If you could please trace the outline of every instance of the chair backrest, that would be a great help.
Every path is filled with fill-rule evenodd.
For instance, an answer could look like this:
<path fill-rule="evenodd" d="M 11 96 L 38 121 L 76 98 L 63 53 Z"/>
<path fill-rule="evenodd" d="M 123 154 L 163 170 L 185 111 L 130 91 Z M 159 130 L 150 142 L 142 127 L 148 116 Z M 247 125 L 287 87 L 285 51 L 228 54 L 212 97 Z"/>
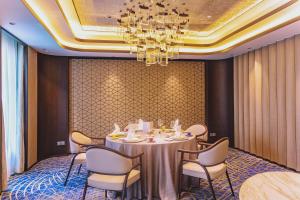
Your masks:
<path fill-rule="evenodd" d="M 205 125 L 199 124 L 195 124 L 197 125 L 193 125 L 189 127 L 186 131 L 187 132 L 191 132 L 192 134 L 197 136 L 202 134 L 205 133 L 204 135 L 199 137 L 200 138 L 204 141 L 207 141 L 208 139 L 208 134 L 207 127 Z"/>
<path fill-rule="evenodd" d="M 106 147 L 92 147 L 87 150 L 86 155 L 87 165 L 87 169 L 94 172 L 109 174 L 121 174 L 128 173 L 132 167 L 132 160 L 129 158 L 127 158 L 115 151 Z"/>
<path fill-rule="evenodd" d="M 209 147 L 203 150 L 198 156 L 198 160 L 200 164 L 205 166 L 216 165 L 221 163 L 225 161 L 228 153 L 229 140 L 225 137 L 226 138 L 222 138 L 213 144 Z"/>
<path fill-rule="evenodd" d="M 79 153 L 81 150 L 80 145 L 88 145 L 92 144 L 92 140 L 88 137 L 82 133 L 77 131 L 73 131 L 75 132 L 72 132 L 69 138 L 70 146 L 70 152 L 73 153 Z"/>

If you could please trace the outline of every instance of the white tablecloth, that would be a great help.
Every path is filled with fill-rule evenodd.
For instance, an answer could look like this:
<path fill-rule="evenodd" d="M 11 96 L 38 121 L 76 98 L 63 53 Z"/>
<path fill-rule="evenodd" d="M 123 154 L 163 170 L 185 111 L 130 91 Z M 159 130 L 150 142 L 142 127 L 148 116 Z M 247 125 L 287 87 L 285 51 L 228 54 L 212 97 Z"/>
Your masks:
<path fill-rule="evenodd" d="M 138 143 L 123 143 L 122 140 L 113 140 L 109 137 L 107 137 L 106 146 L 131 156 L 144 152 L 143 161 L 143 168 L 145 183 L 145 191 L 148 199 L 157 198 L 157 197 L 163 200 L 173 200 L 177 198 L 178 169 L 179 164 L 180 160 L 180 155 L 177 151 L 178 149 L 195 150 L 196 148 L 196 140 L 194 136 L 187 140 L 181 141 L 166 141 L 162 140 L 157 143 L 149 143 L 145 141 Z M 136 195 L 137 194 L 137 187 L 134 187 L 132 192 Z"/>

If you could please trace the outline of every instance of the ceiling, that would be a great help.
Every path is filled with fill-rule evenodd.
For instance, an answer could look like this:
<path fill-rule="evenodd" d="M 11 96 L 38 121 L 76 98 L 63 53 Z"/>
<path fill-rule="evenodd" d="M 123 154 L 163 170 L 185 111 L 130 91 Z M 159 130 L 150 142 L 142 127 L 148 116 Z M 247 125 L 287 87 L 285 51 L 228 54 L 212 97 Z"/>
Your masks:
<path fill-rule="evenodd" d="M 183 3 L 185 3 L 184 9 L 187 9 L 190 16 L 190 20 L 189 29 L 196 31 L 208 31 L 218 27 L 227 22 L 232 18 L 248 10 L 252 7 L 261 2 L 263 0 L 200 0 L 178 0 L 176 1 L 172 1 L 172 8 L 181 8 Z M 99 1 L 95 0 L 72 0 L 72 2 L 76 12 L 81 25 L 84 26 L 118 26 L 117 20 L 120 16 L 120 10 L 124 10 L 124 3 L 127 4 L 130 2 L 127 0 L 103 0 Z"/>
<path fill-rule="evenodd" d="M 49 0 L 45 1 L 33 0 L 0 0 L 0 20 L 1 26 L 14 34 L 26 43 L 41 52 L 54 55 L 83 56 L 122 57 L 132 57 L 136 56 L 128 53 L 128 45 L 121 40 L 119 35 L 114 31 L 116 24 L 114 21 L 117 16 L 115 11 L 120 9 L 125 0 Z M 300 34 L 300 24 L 299 17 L 300 1 L 276 0 L 262 0 L 258 1 L 250 0 L 242 0 L 244 1 L 232 0 L 225 1 L 217 0 L 185 0 L 190 11 L 191 19 L 193 25 L 190 30 L 190 34 L 185 41 L 186 44 L 181 48 L 181 54 L 180 58 L 191 59 L 221 59 L 237 55 L 249 50 L 263 46 L 296 34 Z M 16 22 L 14 26 L 10 25 L 9 22 Z"/>

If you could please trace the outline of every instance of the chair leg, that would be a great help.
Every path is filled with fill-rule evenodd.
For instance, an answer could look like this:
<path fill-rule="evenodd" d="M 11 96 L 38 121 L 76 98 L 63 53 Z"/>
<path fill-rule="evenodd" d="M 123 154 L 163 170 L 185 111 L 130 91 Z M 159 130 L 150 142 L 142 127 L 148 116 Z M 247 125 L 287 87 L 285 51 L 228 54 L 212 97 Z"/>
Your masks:
<path fill-rule="evenodd" d="M 78 170 L 77 174 L 79 174 L 81 170 L 82 164 L 80 164 Z"/>
<path fill-rule="evenodd" d="M 182 189 L 182 183 L 183 175 L 181 174 L 179 174 L 178 179 L 178 197 L 180 200 Z"/>
<path fill-rule="evenodd" d="M 212 183 L 210 179 L 208 180 L 209 186 L 210 188 L 214 199 L 216 200 L 216 197 L 214 189 L 212 185 Z"/>
<path fill-rule="evenodd" d="M 107 199 L 107 190 L 105 190 L 105 199 Z"/>
<path fill-rule="evenodd" d="M 68 171 L 64 184 L 64 186 L 66 186 L 70 173 L 73 165 L 76 157 L 77 155 L 78 154 L 74 155 L 74 157 L 73 157 Z"/>
<path fill-rule="evenodd" d="M 212 185 L 212 181 L 211 181 L 210 177 L 208 177 L 208 181 L 210 186 L 213 197 L 214 200 L 216 200 L 216 198 L 214 190 Z"/>
<path fill-rule="evenodd" d="M 122 190 L 121 200 L 125 200 L 125 198 L 126 188 Z"/>
<path fill-rule="evenodd" d="M 142 177 L 140 181 L 141 193 L 141 200 L 143 200 L 145 197 L 144 185 L 144 181 Z"/>
<path fill-rule="evenodd" d="M 199 178 L 199 188 L 201 188 L 201 178 Z"/>
<path fill-rule="evenodd" d="M 227 169 L 226 168 L 226 173 L 227 179 L 229 183 L 231 191 L 233 196 L 235 196 L 233 188 L 231 182 Z"/>
<path fill-rule="evenodd" d="M 87 186 L 87 181 L 86 181 L 84 189 L 83 194 L 82 200 L 85 200 L 86 192 L 87 192 L 87 188 L 88 184 Z"/>
<path fill-rule="evenodd" d="M 192 177 L 190 176 L 188 176 L 187 190 L 189 193 L 191 191 L 192 185 Z"/>

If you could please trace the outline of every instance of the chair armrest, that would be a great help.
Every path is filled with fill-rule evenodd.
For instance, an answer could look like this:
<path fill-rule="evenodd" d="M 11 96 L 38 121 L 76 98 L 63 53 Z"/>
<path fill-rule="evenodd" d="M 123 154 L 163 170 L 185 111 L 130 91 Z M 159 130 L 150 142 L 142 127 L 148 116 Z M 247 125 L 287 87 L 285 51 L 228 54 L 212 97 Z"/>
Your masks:
<path fill-rule="evenodd" d="M 140 157 L 141 158 L 144 154 L 144 152 L 141 153 L 133 156 L 125 156 L 132 159 L 134 159 Z"/>
<path fill-rule="evenodd" d="M 177 151 L 181 153 L 196 154 L 198 154 L 202 151 L 193 151 L 180 149 Z"/>
<path fill-rule="evenodd" d="M 98 146 L 94 144 L 90 144 L 88 145 L 80 145 L 81 148 L 89 148 L 94 146 Z"/>
<path fill-rule="evenodd" d="M 100 138 L 96 137 L 90 137 L 90 139 L 99 140 L 106 140 L 106 138 L 104 137 L 98 137 Z"/>
<path fill-rule="evenodd" d="M 208 147 L 213 144 L 204 142 L 200 141 L 197 141 L 197 144 L 202 145 L 206 147 Z"/>
<path fill-rule="evenodd" d="M 90 139 L 95 140 L 101 141 L 101 143 L 105 144 L 106 142 L 106 138 L 104 137 L 96 138 L 98 137 L 90 137 Z M 100 143 L 95 143 L 98 144 Z"/>
<path fill-rule="evenodd" d="M 206 131 L 200 134 L 196 135 L 197 140 L 199 136 L 200 137 L 203 136 L 209 132 Z"/>
<path fill-rule="evenodd" d="M 142 163 L 138 163 L 133 166 L 132 167 L 130 170 L 131 171 L 136 168 L 142 165 L 140 164 Z"/>

